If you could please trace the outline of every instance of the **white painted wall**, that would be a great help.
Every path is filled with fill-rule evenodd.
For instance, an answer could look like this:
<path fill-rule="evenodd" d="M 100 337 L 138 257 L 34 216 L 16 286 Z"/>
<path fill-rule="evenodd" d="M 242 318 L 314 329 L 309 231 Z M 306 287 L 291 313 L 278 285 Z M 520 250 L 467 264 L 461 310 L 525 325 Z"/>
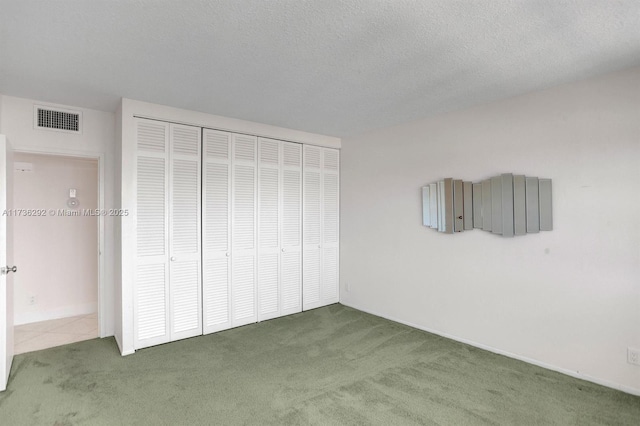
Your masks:
<path fill-rule="evenodd" d="M 640 393 L 640 367 L 627 363 L 627 347 L 640 348 L 640 85 L 640 67 L 626 71 L 343 139 L 341 182 L 341 301 L 345 304 L 508 355 L 634 393 Z M 477 181 L 505 172 L 553 178 L 554 231 L 507 239 L 477 230 L 451 236 L 421 226 L 421 186 L 448 176 Z"/>
<path fill-rule="evenodd" d="M 112 208 L 114 204 L 114 158 L 115 118 L 113 113 L 61 105 L 60 107 L 83 111 L 83 134 L 74 134 L 44 130 L 36 130 L 33 126 L 33 104 L 56 105 L 46 102 L 0 95 L 0 133 L 5 135 L 15 151 L 48 152 L 83 155 L 100 157 L 104 160 L 100 173 L 104 183 L 104 208 Z M 104 274 L 103 290 L 100 298 L 101 336 L 109 336 L 114 334 L 114 301 L 113 297 L 114 263 L 113 259 L 114 235 L 113 217 L 105 217 L 102 259 Z"/>
<path fill-rule="evenodd" d="M 94 216 L 65 216 L 49 214 L 50 210 L 72 211 L 66 205 L 70 188 L 76 189 L 80 204 L 76 212 L 85 209 L 98 209 L 98 162 L 95 160 L 33 154 L 14 153 L 14 162 L 24 162 L 32 165 L 32 171 L 15 171 L 13 185 L 14 192 L 13 205 L 15 209 L 47 211 L 45 216 L 15 216 L 13 223 L 13 232 L 17 237 L 13 245 L 15 264 L 19 266 L 19 271 L 14 278 L 14 312 L 16 325 L 97 312 L 98 294 L 98 218 Z"/>

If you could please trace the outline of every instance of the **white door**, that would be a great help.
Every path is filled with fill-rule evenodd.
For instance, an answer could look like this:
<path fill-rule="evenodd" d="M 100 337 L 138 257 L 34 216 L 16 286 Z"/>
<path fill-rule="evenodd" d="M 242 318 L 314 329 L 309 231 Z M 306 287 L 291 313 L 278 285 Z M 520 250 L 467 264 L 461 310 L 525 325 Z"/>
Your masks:
<path fill-rule="evenodd" d="M 301 250 L 301 214 L 302 210 L 301 171 L 301 162 L 302 144 L 259 138 L 258 173 L 258 319 L 261 321 L 302 311 L 301 310 L 302 279 Z"/>
<path fill-rule="evenodd" d="M 226 132 L 204 129 L 203 136 L 202 219 L 203 282 L 202 296 L 203 300 L 203 333 L 207 334 L 230 328 L 231 324 L 230 258 L 231 194 L 231 134 Z"/>
<path fill-rule="evenodd" d="M 305 145 L 303 149 L 303 310 L 313 309 L 322 306 L 321 294 L 322 276 L 321 266 L 322 232 L 322 177 L 321 158 L 322 148 L 318 147 Z"/>
<path fill-rule="evenodd" d="M 280 300 L 280 234 L 281 212 L 280 204 L 281 194 L 280 174 L 281 142 L 269 139 L 259 138 L 258 169 L 258 271 L 257 283 L 258 287 L 258 317 L 260 321 L 280 316 L 281 307 Z"/>
<path fill-rule="evenodd" d="M 303 311 L 339 302 L 339 150 L 309 146 L 305 146 L 303 153 L 303 222 Z"/>
<path fill-rule="evenodd" d="M 200 224 L 201 210 L 201 164 L 200 160 L 201 142 L 201 128 L 182 125 L 170 124 L 170 180 L 169 194 L 170 200 L 169 219 L 170 239 L 169 250 L 170 258 L 169 269 L 171 341 L 191 337 L 202 334 L 201 272 L 201 228 Z"/>
<path fill-rule="evenodd" d="M 11 368 L 13 357 L 13 278 L 13 273 L 17 270 L 13 267 L 12 244 L 12 229 L 11 216 L 3 213 L 12 208 L 12 179 L 11 152 L 4 136 L 0 134 L 0 264 L 1 268 L 0 281 L 0 391 L 6 390 L 7 383 Z"/>
<path fill-rule="evenodd" d="M 323 148 L 322 199 L 322 271 L 321 300 L 323 305 L 339 302 L 339 150 Z"/>
<path fill-rule="evenodd" d="M 136 263 L 134 279 L 134 328 L 135 350 L 170 341 L 169 314 L 169 276 L 168 265 L 169 217 L 168 213 L 169 203 L 167 192 L 169 184 L 169 123 L 136 118 L 137 159 L 136 164 L 136 201 L 137 205 L 136 226 Z"/>
<path fill-rule="evenodd" d="M 231 314 L 233 327 L 249 324 L 257 321 L 256 296 L 256 266 L 257 261 L 256 250 L 256 222 L 257 210 L 256 183 L 257 167 L 256 163 L 257 145 L 257 137 L 233 133 L 232 138 L 232 204 L 231 227 L 232 231 L 231 246 Z"/>
<path fill-rule="evenodd" d="M 295 143 L 283 142 L 282 193 L 282 219 L 281 242 L 281 315 L 287 315 L 302 311 L 302 234 L 302 145 Z"/>

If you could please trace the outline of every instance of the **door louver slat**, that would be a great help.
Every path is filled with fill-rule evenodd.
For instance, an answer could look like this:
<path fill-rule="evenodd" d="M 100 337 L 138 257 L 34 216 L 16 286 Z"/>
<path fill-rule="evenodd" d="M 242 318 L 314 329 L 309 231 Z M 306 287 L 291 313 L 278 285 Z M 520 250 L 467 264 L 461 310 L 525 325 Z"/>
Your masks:
<path fill-rule="evenodd" d="M 137 328 L 138 340 L 148 339 L 164 335 L 166 332 L 166 310 L 165 287 L 165 265 L 140 265 L 137 270 L 136 279 L 136 286 L 137 292 L 136 296 L 137 304 L 136 308 L 137 314 Z"/>
<path fill-rule="evenodd" d="M 199 263 L 194 260 L 189 262 L 181 262 L 171 265 L 171 303 L 174 314 L 172 318 L 172 328 L 173 333 L 179 333 L 198 328 L 199 324 L 199 298 L 200 289 L 198 283 L 199 267 Z"/>
<path fill-rule="evenodd" d="M 229 205 L 229 166 L 225 164 L 215 163 L 208 163 L 206 166 L 206 201 L 205 205 L 206 213 L 206 219 L 204 241 L 206 249 L 212 251 L 228 251 Z"/>
<path fill-rule="evenodd" d="M 198 234 L 198 216 L 199 218 L 198 200 L 200 196 L 199 192 L 198 177 L 198 161 L 177 160 L 173 160 L 172 216 L 172 245 L 173 253 L 198 253 L 198 241 L 200 237 Z"/>
<path fill-rule="evenodd" d="M 229 279 L 228 274 L 229 266 L 229 262 L 227 258 L 205 260 L 203 282 L 203 303 L 206 314 L 206 327 L 213 327 L 229 322 L 229 294 L 228 283 Z"/>
<path fill-rule="evenodd" d="M 137 186 L 137 239 L 138 243 L 137 256 L 151 256 L 164 255 L 166 246 L 165 231 L 166 222 L 165 215 L 165 160 L 161 158 L 145 157 L 138 157 Z"/>

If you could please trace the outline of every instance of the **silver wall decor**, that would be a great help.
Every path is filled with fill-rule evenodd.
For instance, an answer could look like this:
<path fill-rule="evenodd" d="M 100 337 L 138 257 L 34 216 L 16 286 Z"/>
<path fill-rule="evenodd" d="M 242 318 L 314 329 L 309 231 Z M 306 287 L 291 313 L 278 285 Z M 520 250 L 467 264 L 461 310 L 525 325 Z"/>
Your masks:
<path fill-rule="evenodd" d="M 551 180 L 508 173 L 475 183 L 449 178 L 422 187 L 423 211 L 423 225 L 444 233 L 462 232 L 466 230 L 479 229 L 507 237 L 552 230 L 552 189 Z"/>

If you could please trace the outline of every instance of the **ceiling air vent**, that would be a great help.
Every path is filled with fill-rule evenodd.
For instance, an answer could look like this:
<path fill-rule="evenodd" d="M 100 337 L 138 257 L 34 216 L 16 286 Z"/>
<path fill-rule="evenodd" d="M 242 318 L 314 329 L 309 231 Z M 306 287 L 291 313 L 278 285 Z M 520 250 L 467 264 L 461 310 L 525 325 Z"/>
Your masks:
<path fill-rule="evenodd" d="M 36 129 L 43 129 L 60 131 L 72 133 L 81 133 L 82 119 L 82 115 L 80 111 L 67 110 L 58 108 L 34 105 L 34 124 Z"/>

